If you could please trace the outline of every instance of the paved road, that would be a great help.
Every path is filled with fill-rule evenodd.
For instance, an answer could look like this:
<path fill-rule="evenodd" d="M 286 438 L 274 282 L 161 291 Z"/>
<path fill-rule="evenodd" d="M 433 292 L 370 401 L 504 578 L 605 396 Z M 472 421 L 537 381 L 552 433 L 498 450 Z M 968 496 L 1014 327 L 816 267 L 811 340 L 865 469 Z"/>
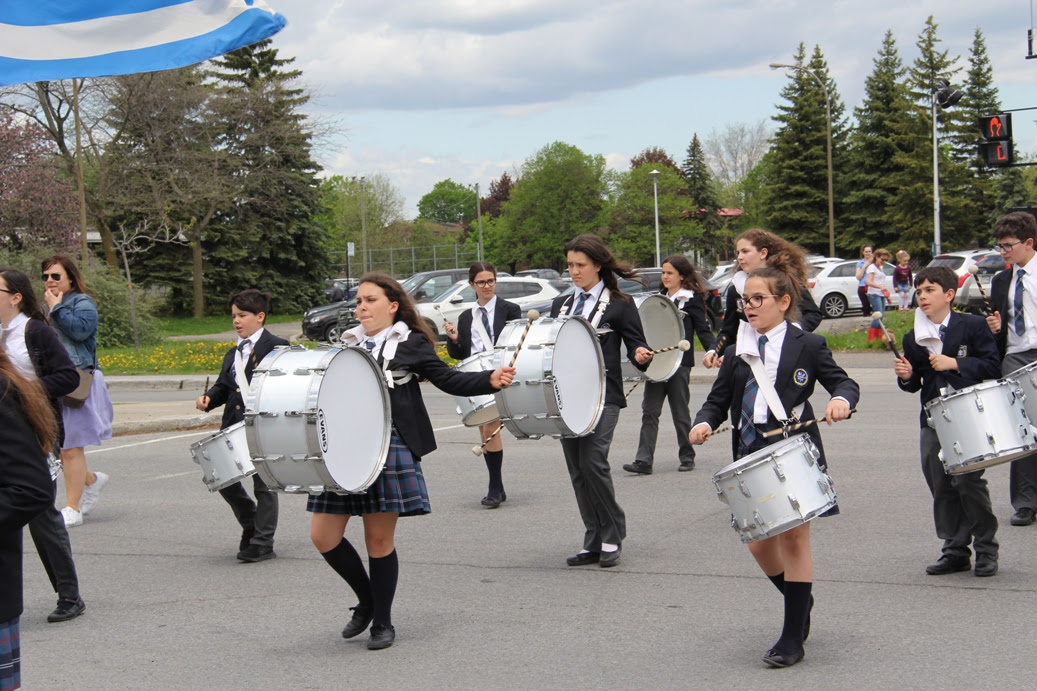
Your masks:
<path fill-rule="evenodd" d="M 678 474 L 671 428 L 664 424 L 656 474 L 646 477 L 615 473 L 617 496 L 628 514 L 629 533 L 619 568 L 568 568 L 563 560 L 580 547 L 582 530 L 557 441 L 506 441 L 505 479 L 509 500 L 499 511 L 478 505 L 485 491 L 485 469 L 470 452 L 476 433 L 458 426 L 451 399 L 429 388 L 425 391 L 441 448 L 423 461 L 434 512 L 428 517 L 402 519 L 398 534 L 401 576 L 393 615 L 399 637 L 393 649 L 375 652 L 338 636 L 354 598 L 310 545 L 303 497 L 283 496 L 275 560 L 247 566 L 234 560 L 238 531 L 226 504 L 206 491 L 186 447 L 205 432 L 123 436 L 90 453 L 90 465 L 113 478 L 95 512 L 71 534 L 88 609 L 82 618 L 63 624 L 44 623 L 55 599 L 28 539 L 22 638 L 25 688 L 137 689 L 238 688 L 576 688 L 1029 688 L 1037 671 L 1032 644 L 1037 568 L 1037 527 L 1009 527 L 1006 465 L 987 471 L 1001 527 L 1001 572 L 989 580 L 966 573 L 931 578 L 922 569 L 939 554 L 917 454 L 917 399 L 891 387 L 888 372 L 860 363 L 852 372 L 863 388 L 859 414 L 823 433 L 844 514 L 815 523 L 816 606 L 806 660 L 791 670 L 768 670 L 759 659 L 781 631 L 782 601 L 729 527 L 727 509 L 716 498 L 710 475 L 731 461 L 726 438 L 701 446 L 696 472 Z M 633 456 L 639 424 L 639 392 L 620 420 L 611 456 L 615 469 Z M 362 545 L 360 525 L 351 523 L 347 535 Z M 693 404 L 702 400 L 705 384 L 693 384 Z"/>

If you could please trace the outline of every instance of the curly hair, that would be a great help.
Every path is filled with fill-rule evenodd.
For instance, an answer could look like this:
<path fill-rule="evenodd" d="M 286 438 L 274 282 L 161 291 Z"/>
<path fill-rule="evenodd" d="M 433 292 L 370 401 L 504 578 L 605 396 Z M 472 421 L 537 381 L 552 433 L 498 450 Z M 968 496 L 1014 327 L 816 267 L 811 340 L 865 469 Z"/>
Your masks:
<path fill-rule="evenodd" d="M 790 242 L 771 232 L 757 228 L 753 228 L 743 232 L 736 240 L 746 240 L 755 247 L 758 251 L 767 250 L 766 262 L 768 267 L 780 269 L 789 275 L 803 290 L 808 284 L 806 252 L 802 247 Z"/>
<path fill-rule="evenodd" d="M 402 321 L 413 330 L 422 333 L 434 348 L 437 343 L 437 339 L 430 326 L 419 314 L 412 299 L 397 281 L 384 272 L 372 271 L 363 275 L 358 282 L 358 286 L 368 282 L 381 288 L 390 302 L 396 302 L 398 306 L 397 311 L 394 317 L 394 322 Z"/>

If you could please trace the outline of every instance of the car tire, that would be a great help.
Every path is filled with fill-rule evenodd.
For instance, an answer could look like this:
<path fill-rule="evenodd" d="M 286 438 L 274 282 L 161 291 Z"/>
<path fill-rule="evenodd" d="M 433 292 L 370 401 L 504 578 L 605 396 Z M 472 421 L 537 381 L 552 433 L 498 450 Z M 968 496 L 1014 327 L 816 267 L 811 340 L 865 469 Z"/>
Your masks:
<path fill-rule="evenodd" d="M 332 324 L 326 329 L 322 340 L 333 345 L 341 345 L 341 337 L 345 330 L 337 321 L 336 323 Z"/>
<path fill-rule="evenodd" d="M 848 308 L 848 304 L 844 296 L 838 293 L 833 293 L 825 296 L 822 300 L 820 307 L 823 314 L 824 318 L 838 318 L 843 316 Z"/>

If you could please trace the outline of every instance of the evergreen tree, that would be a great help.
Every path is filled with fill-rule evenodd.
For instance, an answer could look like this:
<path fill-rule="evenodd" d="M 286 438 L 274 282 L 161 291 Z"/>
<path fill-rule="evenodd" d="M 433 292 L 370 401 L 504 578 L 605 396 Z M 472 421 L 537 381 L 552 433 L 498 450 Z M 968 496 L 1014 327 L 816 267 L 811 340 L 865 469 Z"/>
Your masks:
<path fill-rule="evenodd" d="M 687 186 L 689 201 L 687 215 L 699 222 L 704 230 L 703 242 L 711 247 L 716 247 L 727 238 L 719 234 L 724 224 L 718 213 L 721 206 L 717 181 L 713 176 L 697 133 L 695 133 L 688 147 L 681 174 Z"/>
<path fill-rule="evenodd" d="M 814 250 L 828 252 L 828 234 L 827 118 L 825 88 L 830 100 L 833 147 L 833 168 L 838 171 L 842 167 L 838 152 L 845 139 L 845 127 L 842 121 L 844 110 L 835 83 L 829 78 L 827 65 L 820 48 L 816 46 L 809 62 L 804 66 L 805 46 L 800 44 L 793 63 L 804 67 L 817 76 L 817 81 L 803 69 L 789 70 L 789 82 L 780 94 L 789 103 L 778 106 L 779 114 L 772 118 L 780 125 L 772 140 L 771 161 L 775 175 L 765 190 L 767 227 L 787 239 Z"/>
<path fill-rule="evenodd" d="M 866 78 L 864 99 L 854 112 L 857 125 L 849 136 L 848 167 L 842 172 L 846 193 L 842 198 L 842 225 L 837 235 L 837 245 L 842 256 L 856 256 L 856 250 L 862 243 L 873 243 L 876 247 L 893 245 L 897 237 L 890 230 L 884 218 L 890 199 L 895 193 L 893 178 L 898 170 L 895 156 L 897 152 L 893 137 L 898 126 L 911 116 L 906 86 L 901 82 L 905 73 L 892 32 L 887 31 L 870 75 Z"/>

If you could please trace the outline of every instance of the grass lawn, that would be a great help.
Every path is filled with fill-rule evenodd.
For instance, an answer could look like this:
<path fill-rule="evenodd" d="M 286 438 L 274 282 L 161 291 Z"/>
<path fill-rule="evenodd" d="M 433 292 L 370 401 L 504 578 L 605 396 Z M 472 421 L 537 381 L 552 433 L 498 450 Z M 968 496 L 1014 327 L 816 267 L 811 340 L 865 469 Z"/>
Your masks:
<path fill-rule="evenodd" d="M 870 350 L 887 350 L 888 346 L 878 339 L 869 344 L 867 338 L 869 321 L 857 330 L 848 333 L 832 334 L 824 334 L 830 349 L 834 351 L 845 351 L 858 352 Z M 894 311 L 886 311 L 883 321 L 886 327 L 894 332 L 895 342 L 899 350 L 904 334 L 913 328 L 914 322 L 914 310 L 907 312 Z"/>
<path fill-rule="evenodd" d="M 199 319 L 182 317 L 175 317 L 161 318 L 157 320 L 160 332 L 163 337 L 196 335 L 220 333 L 234 329 L 229 314 L 208 316 Z M 267 320 L 270 324 L 302 321 L 302 314 L 287 314 L 285 315 L 270 315 Z"/>

